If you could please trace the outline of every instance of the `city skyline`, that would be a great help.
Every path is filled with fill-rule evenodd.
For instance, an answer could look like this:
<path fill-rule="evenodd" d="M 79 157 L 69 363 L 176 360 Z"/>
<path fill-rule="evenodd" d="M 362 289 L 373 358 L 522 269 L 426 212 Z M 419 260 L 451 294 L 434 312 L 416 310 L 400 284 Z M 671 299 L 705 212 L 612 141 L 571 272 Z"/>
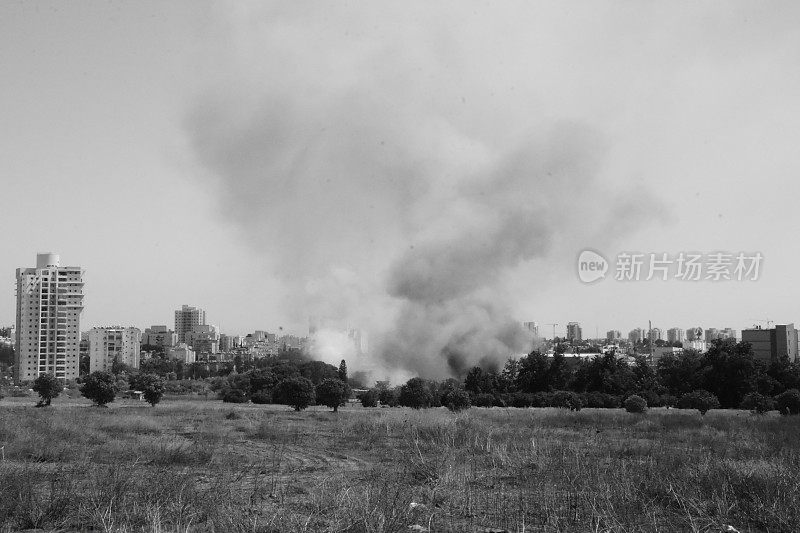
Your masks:
<path fill-rule="evenodd" d="M 85 2 L 71 7 L 26 2 L 0 4 L 0 43 L 5 79 L 0 96 L 8 105 L 0 132 L 0 157 L 4 165 L 3 252 L 0 263 L 0 325 L 14 323 L 14 272 L 38 252 L 53 250 L 86 271 L 84 326 L 172 324 L 171 313 L 183 303 L 204 308 L 220 332 L 238 334 L 269 328 L 304 334 L 310 314 L 345 320 L 371 332 L 370 345 L 388 365 L 394 354 L 416 372 L 443 376 L 455 352 L 472 364 L 485 352 L 497 357 L 522 341 L 512 322 L 581 323 L 586 337 L 653 324 L 664 329 L 697 325 L 743 329 L 761 320 L 798 324 L 800 292 L 793 283 L 800 256 L 789 231 L 800 224 L 796 201 L 796 139 L 800 133 L 800 37 L 794 28 L 800 4 L 731 2 L 724 7 L 696 3 L 603 5 L 585 1 L 575 12 L 556 3 L 320 4 L 317 9 L 291 4 L 185 1 L 162 4 Z M 612 259 L 620 254 L 760 253 L 764 261 L 757 281 L 616 281 L 612 275 L 590 284 L 579 280 L 575 260 L 586 249 Z"/>

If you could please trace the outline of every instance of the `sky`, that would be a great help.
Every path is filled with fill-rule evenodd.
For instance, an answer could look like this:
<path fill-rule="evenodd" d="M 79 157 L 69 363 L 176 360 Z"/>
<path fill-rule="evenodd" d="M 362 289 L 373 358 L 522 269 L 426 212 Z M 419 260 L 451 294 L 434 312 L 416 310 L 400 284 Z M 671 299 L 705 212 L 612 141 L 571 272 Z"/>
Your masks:
<path fill-rule="evenodd" d="M 797 142 L 800 137 L 800 6 L 795 2 L 503 2 L 206 2 L 196 0 L 168 2 L 0 2 L 0 229 L 0 324 L 14 323 L 14 269 L 33 266 L 37 252 L 51 251 L 86 270 L 83 326 L 172 324 L 174 310 L 185 304 L 206 308 L 208 320 L 226 333 L 242 334 L 259 329 L 306 334 L 309 315 L 370 331 L 374 357 L 417 373 L 442 375 L 520 345 L 519 321 L 538 321 L 547 337 L 571 321 L 581 322 L 586 336 L 639 327 L 750 327 L 759 320 L 800 323 L 796 274 L 800 255 L 793 230 L 800 225 Z M 758 279 L 741 281 L 614 280 L 614 257 L 623 252 L 763 254 Z M 587 284 L 578 279 L 577 256 L 590 248 L 611 262 L 606 278 Z"/>

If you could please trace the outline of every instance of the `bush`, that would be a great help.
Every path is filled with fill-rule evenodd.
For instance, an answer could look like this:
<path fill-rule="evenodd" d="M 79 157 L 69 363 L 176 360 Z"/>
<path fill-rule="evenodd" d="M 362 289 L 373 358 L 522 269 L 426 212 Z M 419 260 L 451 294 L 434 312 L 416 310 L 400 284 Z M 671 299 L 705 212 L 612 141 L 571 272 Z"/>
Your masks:
<path fill-rule="evenodd" d="M 575 392 L 567 391 L 554 391 L 552 398 L 552 406 L 557 407 L 570 409 L 570 411 L 580 411 L 582 407 L 582 403 L 580 397 Z"/>
<path fill-rule="evenodd" d="M 98 406 L 103 406 L 114 401 L 115 397 L 115 391 L 114 389 L 115 379 L 113 374 L 106 372 L 98 371 L 92 373 L 87 376 L 81 389 L 81 394 L 88 399 L 92 401 Z"/>
<path fill-rule="evenodd" d="M 471 404 L 477 407 L 481 407 L 488 408 L 493 407 L 495 403 L 495 399 L 493 395 L 488 393 L 480 393 L 472 396 L 471 400 Z"/>
<path fill-rule="evenodd" d="M 664 405 L 662 398 L 659 394 L 652 390 L 646 390 L 638 394 L 646 401 L 647 407 L 660 407 Z"/>
<path fill-rule="evenodd" d="M 377 407 L 379 399 L 379 393 L 374 389 L 370 389 L 360 394 L 358 399 L 359 399 L 363 407 L 368 408 Z"/>
<path fill-rule="evenodd" d="M 544 392 L 538 392 L 531 395 L 531 407 L 549 407 L 553 405 L 553 394 Z"/>
<path fill-rule="evenodd" d="M 412 378 L 400 388 L 400 392 L 398 400 L 400 405 L 410 407 L 414 409 L 418 409 L 430 407 L 433 401 L 433 396 L 430 390 L 428 383 L 424 380 L 420 378 Z"/>
<path fill-rule="evenodd" d="M 521 408 L 527 408 L 533 406 L 533 400 L 531 394 L 517 392 L 510 395 L 509 402 L 512 407 Z"/>
<path fill-rule="evenodd" d="M 13 397 L 29 397 L 30 393 L 28 389 L 27 388 L 15 386 L 10 391 L 10 396 Z"/>
<path fill-rule="evenodd" d="M 249 400 L 248 396 L 245 390 L 229 386 L 228 384 L 224 385 L 219 394 L 219 398 L 224 402 L 229 403 L 247 403 Z"/>
<path fill-rule="evenodd" d="M 38 407 L 48 406 L 51 405 L 51 400 L 59 396 L 63 389 L 63 385 L 56 377 L 48 373 L 39 375 L 34 382 L 32 388 L 34 391 L 38 393 L 41 399 L 37 406 Z"/>
<path fill-rule="evenodd" d="M 764 414 L 774 409 L 775 409 L 775 400 L 768 396 L 766 396 L 756 392 L 746 394 L 740 404 L 740 408 L 748 410 L 755 414 Z"/>
<path fill-rule="evenodd" d="M 625 410 L 630 413 L 645 413 L 648 407 L 647 402 L 645 399 L 637 395 L 632 395 L 627 398 L 624 403 Z"/>
<path fill-rule="evenodd" d="M 469 394 L 466 391 L 458 389 L 460 390 L 453 390 L 445 394 L 443 398 L 443 402 L 450 411 L 457 412 L 471 408 L 471 403 Z"/>
<path fill-rule="evenodd" d="M 796 415 L 800 414 L 800 392 L 796 389 L 790 389 L 776 396 L 776 406 L 779 412 L 783 415 Z"/>
<path fill-rule="evenodd" d="M 278 383 L 273 395 L 274 401 L 293 407 L 296 411 L 300 411 L 311 405 L 314 405 L 316 398 L 316 392 L 312 381 L 307 378 L 301 377 L 294 377 L 285 379 Z"/>
<path fill-rule="evenodd" d="M 251 399 L 252 403 L 257 404 L 268 404 L 272 403 L 272 392 L 267 389 L 262 389 L 252 394 Z"/>
<path fill-rule="evenodd" d="M 678 401 L 678 407 L 682 409 L 697 409 L 701 415 L 705 415 L 709 409 L 716 409 L 720 407 L 719 399 L 714 394 L 702 389 L 701 389 L 688 393 L 683 394 Z"/>
<path fill-rule="evenodd" d="M 339 406 L 345 405 L 350 395 L 350 390 L 346 382 L 336 378 L 325 378 L 316 388 L 316 398 L 317 404 L 325 405 L 333 409 L 334 412 L 338 412 Z"/>

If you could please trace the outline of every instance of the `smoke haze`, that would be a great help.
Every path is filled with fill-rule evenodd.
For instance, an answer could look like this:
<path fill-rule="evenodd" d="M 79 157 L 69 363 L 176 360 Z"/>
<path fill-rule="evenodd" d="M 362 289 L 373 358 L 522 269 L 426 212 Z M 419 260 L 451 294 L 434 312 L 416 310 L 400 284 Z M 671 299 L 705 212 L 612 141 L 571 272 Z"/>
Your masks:
<path fill-rule="evenodd" d="M 563 257 L 588 244 L 598 246 L 664 212 L 646 191 L 636 187 L 616 188 L 601 178 L 608 148 L 602 134 L 576 118 L 552 116 L 537 99 L 537 79 L 518 64 L 503 67 L 503 58 L 519 54 L 514 40 L 481 48 L 450 8 L 369 3 L 354 8 L 322 4 L 313 11 L 288 5 L 272 8 L 239 9 L 220 29 L 229 47 L 214 51 L 219 79 L 204 90 L 185 122 L 195 154 L 220 192 L 221 211 L 235 223 L 264 260 L 264 274 L 279 277 L 285 292 L 276 303 L 294 324 L 303 324 L 309 315 L 328 317 L 370 332 L 370 359 L 342 353 L 347 342 L 328 331 L 317 337 L 318 355 L 334 362 L 347 355 L 349 368 L 389 373 L 437 378 L 463 374 L 472 365 L 498 366 L 510 355 L 530 350 L 531 340 L 514 315 L 514 302 L 533 295 L 513 294 L 507 279 L 527 268 L 534 275 L 554 257 Z"/>

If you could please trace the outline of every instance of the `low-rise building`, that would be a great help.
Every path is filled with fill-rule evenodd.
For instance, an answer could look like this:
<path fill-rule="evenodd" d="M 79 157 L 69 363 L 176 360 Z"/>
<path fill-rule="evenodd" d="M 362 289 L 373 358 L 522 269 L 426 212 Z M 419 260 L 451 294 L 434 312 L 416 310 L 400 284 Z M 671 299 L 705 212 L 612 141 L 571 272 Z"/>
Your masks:
<path fill-rule="evenodd" d="M 798 361 L 798 332 L 793 323 L 787 324 L 777 324 L 771 329 L 763 329 L 759 327 L 742 330 L 742 342 L 750 343 L 755 357 L 767 363 L 786 357 L 792 362 Z"/>

